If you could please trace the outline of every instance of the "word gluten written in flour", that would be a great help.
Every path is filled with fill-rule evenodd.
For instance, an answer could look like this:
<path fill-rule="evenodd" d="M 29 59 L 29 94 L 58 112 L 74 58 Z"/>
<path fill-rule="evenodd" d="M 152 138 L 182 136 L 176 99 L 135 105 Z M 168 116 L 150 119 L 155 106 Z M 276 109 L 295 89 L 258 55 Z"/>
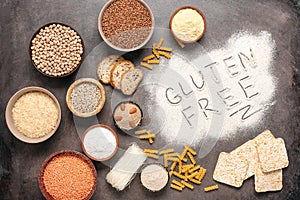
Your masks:
<path fill-rule="evenodd" d="M 254 70 L 257 66 L 252 49 L 251 48 L 247 51 L 241 52 L 241 51 L 234 55 L 229 55 L 205 65 L 201 67 L 208 72 L 209 77 L 205 77 L 201 70 L 193 74 L 189 74 L 189 78 L 185 81 L 189 81 L 194 88 L 185 87 L 182 82 L 178 81 L 177 86 L 179 87 L 168 87 L 165 91 L 165 95 L 169 103 L 176 105 L 181 105 L 183 109 L 181 111 L 182 114 L 189 126 L 194 126 L 191 119 L 195 117 L 195 105 L 183 105 L 183 98 L 190 98 L 196 89 L 200 91 L 207 87 L 206 78 L 212 79 L 215 84 L 223 85 L 222 89 L 215 91 L 219 99 L 229 112 L 229 117 L 238 116 L 243 120 L 247 120 L 248 118 L 263 109 L 259 107 L 255 107 L 251 100 L 256 98 L 260 93 L 255 85 L 255 81 L 251 77 L 250 69 Z M 211 102 L 212 100 L 207 97 L 201 97 L 197 99 L 197 105 L 205 118 L 207 120 L 212 113 L 221 113 L 220 108 L 214 108 Z M 235 79 L 238 87 L 233 89 L 226 85 L 226 80 L 222 82 L 218 75 L 218 69 L 222 67 L 225 69 L 229 79 Z M 238 97 L 234 96 L 237 92 L 243 94 Z M 243 100 L 239 97 L 244 97 Z M 238 91 L 234 91 L 238 89 Z"/>

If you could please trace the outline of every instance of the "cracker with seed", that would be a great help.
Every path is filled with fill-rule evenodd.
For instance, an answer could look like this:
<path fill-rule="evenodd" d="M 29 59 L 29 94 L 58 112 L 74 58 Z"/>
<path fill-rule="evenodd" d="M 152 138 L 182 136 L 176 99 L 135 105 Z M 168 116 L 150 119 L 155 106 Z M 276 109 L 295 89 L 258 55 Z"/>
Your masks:
<path fill-rule="evenodd" d="M 255 173 L 255 169 L 256 165 L 258 162 L 258 156 L 254 140 L 250 140 L 237 148 L 230 153 L 232 155 L 238 156 L 239 158 L 247 160 L 249 166 L 245 177 L 244 180 L 245 180 L 254 175 Z"/>
<path fill-rule="evenodd" d="M 256 146 L 260 144 L 261 143 L 266 142 L 270 142 L 274 139 L 275 139 L 274 135 L 272 134 L 270 130 L 266 130 L 264 131 L 252 140 L 254 140 L 256 144 Z"/>
<path fill-rule="evenodd" d="M 255 172 L 255 191 L 258 192 L 259 192 L 278 191 L 282 189 L 283 185 L 282 182 L 282 169 L 281 169 L 275 171 L 264 173 L 261 169 L 259 165 L 257 165 Z"/>
<path fill-rule="evenodd" d="M 257 146 L 257 150 L 261 168 L 263 172 L 269 172 L 273 171 L 287 167 L 289 163 L 287 154 L 287 150 L 286 150 L 284 141 L 282 138 L 279 138 L 275 139 L 270 142 L 265 142 L 261 143 Z"/>
<path fill-rule="evenodd" d="M 218 159 L 215 170 L 214 169 L 213 179 L 219 182 L 227 184 L 236 187 L 241 187 L 244 179 L 245 179 L 247 172 L 248 168 L 248 164 L 246 160 L 239 157 L 238 156 L 229 154 L 230 153 L 221 152 Z"/>

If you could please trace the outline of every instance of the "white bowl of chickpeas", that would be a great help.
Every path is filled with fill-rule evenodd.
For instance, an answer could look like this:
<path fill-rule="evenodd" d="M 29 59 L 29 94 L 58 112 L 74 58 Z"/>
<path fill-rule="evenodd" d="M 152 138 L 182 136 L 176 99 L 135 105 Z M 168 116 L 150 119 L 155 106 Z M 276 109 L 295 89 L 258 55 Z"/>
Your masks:
<path fill-rule="evenodd" d="M 67 76 L 71 74 L 77 70 L 82 62 L 83 58 L 84 50 L 84 46 L 83 41 L 80 35 L 71 27 L 62 23 L 53 22 L 45 25 L 38 29 L 32 37 L 30 44 L 29 51 L 30 57 L 35 68 L 40 72 L 45 75 L 50 77 L 59 78 Z"/>

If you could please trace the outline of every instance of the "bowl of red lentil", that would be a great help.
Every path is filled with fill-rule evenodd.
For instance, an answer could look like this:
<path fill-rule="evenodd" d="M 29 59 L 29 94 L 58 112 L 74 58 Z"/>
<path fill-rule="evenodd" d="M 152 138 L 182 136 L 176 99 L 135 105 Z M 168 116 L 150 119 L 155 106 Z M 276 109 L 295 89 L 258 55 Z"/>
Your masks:
<path fill-rule="evenodd" d="M 87 200 L 91 198 L 93 194 L 96 189 L 97 181 L 97 173 L 95 168 L 92 162 L 84 155 L 76 151 L 68 150 L 62 150 L 64 151 L 59 151 L 52 154 L 45 160 L 41 167 L 38 179 L 40 189 L 44 197 L 48 200 L 58 199 L 63 200 L 67 200 L 71 199 L 76 200 Z"/>
<path fill-rule="evenodd" d="M 30 87 L 26 87 L 18 91 L 12 96 L 7 104 L 5 114 L 6 122 L 9 129 L 12 134 L 18 139 L 24 142 L 29 143 L 39 143 L 44 141 L 50 138 L 57 130 L 60 124 L 61 118 L 61 110 L 60 105 L 58 101 L 54 95 L 49 91 L 43 88 L 39 87 L 32 86 Z"/>
<path fill-rule="evenodd" d="M 29 52 L 32 63 L 37 70 L 44 75 L 55 78 L 59 78 L 67 76 L 71 74 L 77 70 L 81 64 L 83 59 L 84 50 L 84 46 L 83 39 L 75 29 L 68 25 L 62 23 L 56 22 L 52 22 L 42 26 L 34 33 L 31 39 L 29 47 Z"/>
<path fill-rule="evenodd" d="M 152 36 L 154 29 L 154 17 L 152 12 L 150 8 L 144 1 L 140 0 L 111 0 L 105 4 L 100 13 L 98 19 L 98 26 L 99 32 L 104 42 L 114 49 L 119 51 L 128 52 L 133 51 L 139 49 L 145 45 L 149 41 Z"/>

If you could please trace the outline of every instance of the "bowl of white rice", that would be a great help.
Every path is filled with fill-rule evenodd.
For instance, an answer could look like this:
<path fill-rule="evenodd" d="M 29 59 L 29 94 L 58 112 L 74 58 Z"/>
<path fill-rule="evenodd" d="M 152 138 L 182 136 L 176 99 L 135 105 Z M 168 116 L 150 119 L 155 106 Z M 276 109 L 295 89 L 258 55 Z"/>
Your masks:
<path fill-rule="evenodd" d="M 14 94 L 10 99 L 7 105 L 5 114 L 6 120 L 7 125 L 11 133 L 18 139 L 24 142 L 29 143 L 39 143 L 44 141 L 51 137 L 55 133 L 59 126 L 61 119 L 61 109 L 58 101 L 54 95 L 49 91 L 43 88 L 39 87 L 25 87 Z"/>

